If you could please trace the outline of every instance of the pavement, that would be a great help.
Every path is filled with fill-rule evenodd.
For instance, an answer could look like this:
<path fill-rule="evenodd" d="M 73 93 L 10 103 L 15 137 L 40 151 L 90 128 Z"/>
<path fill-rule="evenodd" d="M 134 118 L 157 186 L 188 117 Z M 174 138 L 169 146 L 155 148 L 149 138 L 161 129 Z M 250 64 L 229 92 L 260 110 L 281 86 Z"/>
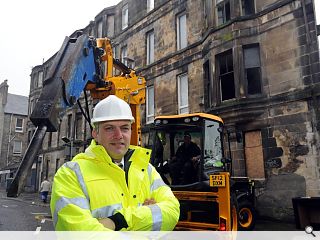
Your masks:
<path fill-rule="evenodd" d="M 22 192 L 18 197 L 14 198 L 8 198 L 7 195 L 6 191 L 4 188 L 0 188 L 0 198 L 7 198 L 12 200 L 21 201 L 33 204 L 34 205 L 46 207 L 49 207 L 50 205 L 50 196 L 48 196 L 48 200 L 47 203 L 44 203 L 41 199 L 40 193 L 38 193 Z"/>

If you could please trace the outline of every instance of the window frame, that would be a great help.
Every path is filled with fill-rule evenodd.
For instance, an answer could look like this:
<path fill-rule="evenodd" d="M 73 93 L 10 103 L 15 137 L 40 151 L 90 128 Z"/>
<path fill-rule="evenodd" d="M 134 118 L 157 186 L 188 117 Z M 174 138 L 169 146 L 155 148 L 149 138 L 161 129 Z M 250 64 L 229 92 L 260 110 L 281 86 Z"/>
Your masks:
<path fill-rule="evenodd" d="M 22 133 L 24 129 L 24 125 L 23 127 L 24 123 L 24 119 L 22 118 L 17 117 L 15 123 L 15 132 L 19 132 Z M 19 126 L 18 125 L 18 120 L 21 120 L 21 127 Z"/>
<path fill-rule="evenodd" d="M 38 74 L 38 85 L 37 83 L 38 87 L 42 87 L 43 85 L 43 79 L 44 75 L 43 71 L 39 71 Z"/>
<path fill-rule="evenodd" d="M 121 46 L 121 51 L 120 56 L 121 54 L 120 58 L 122 63 L 127 66 L 127 61 L 126 57 L 128 56 L 128 50 L 126 45 L 122 47 Z"/>
<path fill-rule="evenodd" d="M 12 153 L 15 155 L 21 155 L 22 153 L 22 141 L 20 140 L 14 140 L 13 143 L 12 149 Z M 16 148 L 18 147 L 19 149 Z"/>
<path fill-rule="evenodd" d="M 246 89 L 246 95 L 250 97 L 251 96 L 261 95 L 262 93 L 262 80 L 261 61 L 260 46 L 257 42 L 257 44 L 252 44 L 244 45 L 242 46 L 243 56 L 243 65 L 244 77 Z M 259 87 L 258 85 L 259 91 L 254 93 L 249 93 L 250 83 L 249 85 L 248 73 L 248 69 L 258 69 L 259 79 Z M 257 64 L 256 66 L 247 67 L 246 60 L 246 50 L 250 50 L 248 49 L 255 49 L 257 53 L 256 60 L 253 62 Z"/>
<path fill-rule="evenodd" d="M 178 88 L 177 86 L 178 94 L 178 114 L 189 113 L 189 98 L 188 100 L 189 94 L 189 89 L 188 78 L 188 74 L 186 73 L 184 73 L 177 76 Z M 182 105 L 182 101 L 181 100 L 182 96 L 186 97 L 187 103 L 186 105 Z M 185 81 L 186 85 L 186 88 L 182 88 L 181 85 L 182 80 Z"/>
<path fill-rule="evenodd" d="M 231 20 L 231 7 L 230 0 L 216 0 L 216 13 L 217 19 L 216 19 L 218 27 L 219 26 Z M 219 16 L 219 8 L 223 9 L 222 10 L 222 16 Z M 227 10 L 226 5 L 229 5 L 229 7 Z M 227 14 L 228 13 L 229 13 L 228 17 Z M 228 12 L 227 11 L 228 9 Z"/>
<path fill-rule="evenodd" d="M 187 17 L 186 13 L 183 12 L 183 13 L 177 15 L 176 18 L 176 23 L 177 31 L 176 29 L 177 39 L 177 50 L 181 50 L 187 47 L 188 45 L 188 40 L 187 23 Z M 182 22 L 181 18 L 184 18 L 184 22 Z M 183 27 L 184 31 L 185 30 L 184 32 L 181 31 Z"/>
<path fill-rule="evenodd" d="M 121 11 L 122 15 L 121 14 L 122 18 L 121 16 L 122 21 L 121 26 L 122 26 L 122 30 L 126 29 L 128 26 L 128 4 L 126 4 L 128 3 L 124 4 Z"/>
<path fill-rule="evenodd" d="M 155 39 L 154 34 L 154 30 L 150 30 L 152 31 L 147 32 L 147 61 L 146 59 L 147 65 L 148 65 L 153 63 L 154 61 L 154 41 Z"/>
<path fill-rule="evenodd" d="M 236 88 L 235 75 L 235 71 L 233 57 L 233 53 L 232 49 L 230 49 L 216 55 L 217 71 L 217 75 L 219 90 L 220 98 L 219 96 L 220 102 L 223 102 L 231 100 L 236 99 L 237 95 L 236 94 Z M 233 75 L 233 96 L 232 98 L 224 99 L 223 89 L 224 90 L 222 83 L 222 77 L 224 77 L 232 73 Z M 230 57 L 231 55 L 232 63 L 232 71 L 229 70 L 228 57 Z M 226 72 L 221 73 L 222 66 L 223 60 L 225 60 L 224 62 L 225 64 Z"/>
<path fill-rule="evenodd" d="M 99 38 L 103 37 L 103 20 L 102 19 L 98 21 L 97 26 L 97 36 L 98 38 L 101 37 Z"/>
<path fill-rule="evenodd" d="M 154 119 L 155 105 L 154 90 L 154 86 L 152 85 L 147 87 L 146 96 L 147 101 L 146 102 L 146 124 L 148 124 L 153 123 Z M 152 100 L 152 106 L 150 106 L 150 100 Z M 152 96 L 150 96 L 150 91 L 152 91 Z"/>
<path fill-rule="evenodd" d="M 255 14 L 256 10 L 255 0 L 241 0 L 240 2 L 241 6 L 241 16 L 249 16 Z M 244 6 L 247 6 L 244 3 L 244 1 L 246 2 L 251 1 L 252 9 L 249 10 L 252 10 L 252 12 L 246 13 L 245 10 L 249 9 Z"/>
<path fill-rule="evenodd" d="M 147 0 L 147 12 L 149 12 L 153 10 L 154 8 L 154 0 Z"/>

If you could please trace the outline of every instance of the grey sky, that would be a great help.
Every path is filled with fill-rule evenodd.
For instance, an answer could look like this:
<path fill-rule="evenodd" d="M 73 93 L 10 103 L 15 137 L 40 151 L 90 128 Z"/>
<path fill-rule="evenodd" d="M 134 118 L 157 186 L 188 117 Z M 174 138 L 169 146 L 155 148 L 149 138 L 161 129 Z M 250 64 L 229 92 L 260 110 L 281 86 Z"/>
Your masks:
<path fill-rule="evenodd" d="M 92 19 L 101 11 L 105 8 L 117 4 L 121 0 L 96 0 L 92 1 L 76 0 L 11 0 L 9 1 L 1 1 L 0 6 L 0 27 L 1 31 L 0 46 L 0 83 L 8 78 L 9 93 L 28 96 L 29 92 L 30 78 L 32 67 L 40 65 L 54 54 L 61 46 L 65 37 L 77 30 L 87 26 Z"/>
<path fill-rule="evenodd" d="M 0 83 L 8 78 L 9 89 L 9 93 L 28 96 L 29 92 L 30 78 L 31 68 L 41 64 L 53 55 L 60 47 L 65 37 L 77 30 L 87 26 L 92 19 L 102 10 L 106 7 L 117 4 L 121 0 L 96 0 L 92 1 L 76 0 L 11 0 L 9 1 L 1 1 L 0 6 L 0 27 L 1 31 L 0 46 Z M 318 25 L 320 20 L 320 0 L 314 0 L 317 14 L 317 19 Z"/>

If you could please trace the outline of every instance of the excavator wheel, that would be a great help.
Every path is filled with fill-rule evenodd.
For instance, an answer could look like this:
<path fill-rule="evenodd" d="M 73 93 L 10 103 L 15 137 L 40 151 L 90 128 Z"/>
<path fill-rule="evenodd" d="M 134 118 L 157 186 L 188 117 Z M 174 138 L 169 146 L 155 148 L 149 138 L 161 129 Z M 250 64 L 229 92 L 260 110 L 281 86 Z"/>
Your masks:
<path fill-rule="evenodd" d="M 244 231 L 252 230 L 254 228 L 256 219 L 255 212 L 253 207 L 251 203 L 247 201 L 243 201 L 239 203 L 238 225 L 239 230 Z"/>
<path fill-rule="evenodd" d="M 237 199 L 234 193 L 233 195 L 232 193 L 231 198 L 231 203 L 230 201 L 231 209 L 231 231 L 237 231 L 238 229 L 238 208 L 239 210 L 238 205 Z"/>

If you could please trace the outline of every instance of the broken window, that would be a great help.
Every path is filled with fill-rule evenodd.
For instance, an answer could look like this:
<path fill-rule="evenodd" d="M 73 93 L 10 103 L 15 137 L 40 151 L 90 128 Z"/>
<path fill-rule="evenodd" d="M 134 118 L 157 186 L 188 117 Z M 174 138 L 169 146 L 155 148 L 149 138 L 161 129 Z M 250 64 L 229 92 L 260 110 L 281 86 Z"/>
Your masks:
<path fill-rule="evenodd" d="M 242 16 L 244 16 L 251 15 L 255 13 L 255 7 L 254 0 L 242 0 L 241 2 L 242 12 Z"/>
<path fill-rule="evenodd" d="M 219 77 L 220 87 L 221 101 L 223 101 L 235 98 L 235 91 L 234 74 L 233 63 L 232 50 L 230 50 L 217 56 L 217 60 L 219 68 Z"/>
<path fill-rule="evenodd" d="M 218 20 L 218 25 L 224 24 L 225 23 L 231 19 L 230 10 L 230 4 L 229 0 L 223 1 L 225 0 L 216 0 L 216 4 Z"/>
<path fill-rule="evenodd" d="M 251 45 L 247 46 L 243 47 L 244 56 L 244 60 L 245 76 L 247 87 L 247 93 L 248 95 L 261 94 L 262 90 L 261 89 L 261 67 L 259 50 L 260 50 L 258 45 Z"/>

